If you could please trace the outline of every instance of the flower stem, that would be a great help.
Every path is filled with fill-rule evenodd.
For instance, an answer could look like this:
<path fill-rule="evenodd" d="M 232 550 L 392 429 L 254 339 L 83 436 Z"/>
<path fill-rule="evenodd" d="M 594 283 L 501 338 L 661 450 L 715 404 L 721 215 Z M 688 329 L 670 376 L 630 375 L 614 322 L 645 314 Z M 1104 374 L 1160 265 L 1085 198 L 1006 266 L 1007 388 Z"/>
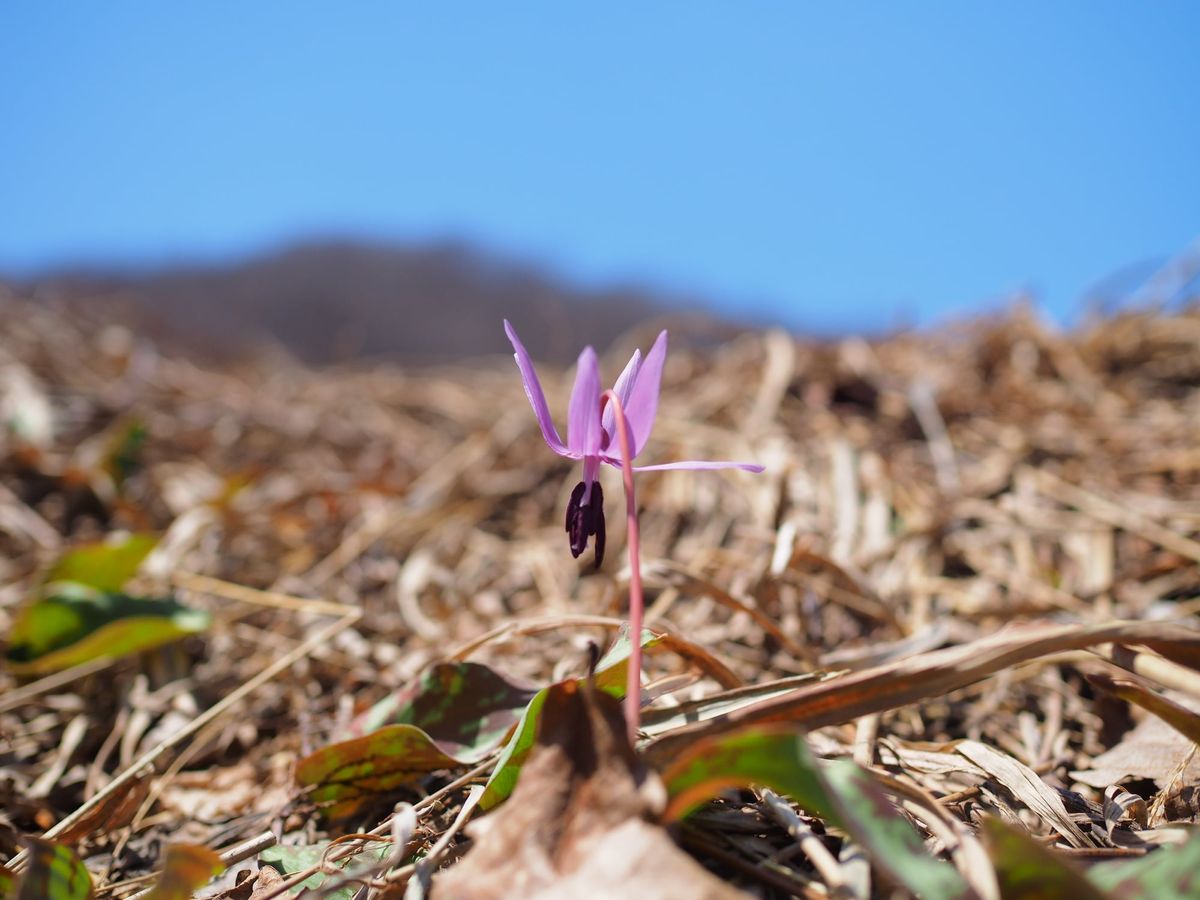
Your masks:
<path fill-rule="evenodd" d="M 640 568 L 640 543 L 632 464 L 634 454 L 627 420 L 620 399 L 612 390 L 607 390 L 601 396 L 601 409 L 606 401 L 612 403 L 614 408 L 614 418 L 621 449 L 622 468 L 627 511 L 627 540 L 630 571 L 629 604 L 629 635 L 631 642 L 626 696 L 624 706 L 626 724 L 630 745 L 635 747 L 639 729 L 641 693 L 642 637 L 644 613 L 644 599 Z"/>

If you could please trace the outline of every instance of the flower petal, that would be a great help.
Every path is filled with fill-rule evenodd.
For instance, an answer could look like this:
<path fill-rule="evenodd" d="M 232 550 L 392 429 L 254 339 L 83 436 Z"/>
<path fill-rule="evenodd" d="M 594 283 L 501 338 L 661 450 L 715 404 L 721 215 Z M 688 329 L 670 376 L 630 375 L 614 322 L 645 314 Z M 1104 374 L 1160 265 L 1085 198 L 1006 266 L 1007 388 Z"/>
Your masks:
<path fill-rule="evenodd" d="M 698 470 L 739 469 L 754 473 L 761 473 L 766 469 L 763 465 L 730 461 L 679 461 L 675 462 L 643 466 L 634 466 L 632 471 L 639 472 L 674 470 Z M 620 466 L 620 460 L 602 457 L 603 461 L 611 465 Z"/>
<path fill-rule="evenodd" d="M 661 383 L 661 378 L 667 347 L 667 332 L 663 330 L 647 354 L 636 375 L 629 393 L 628 403 L 625 404 L 626 416 L 632 432 L 633 452 L 635 457 L 643 448 L 647 441 L 655 420 Z"/>
<path fill-rule="evenodd" d="M 561 455 L 568 455 L 567 449 L 562 442 L 551 417 L 546 400 L 531 359 L 509 321 L 504 319 L 505 331 L 515 351 L 514 355 L 522 377 L 524 388 L 539 424 L 544 439 L 553 451 Z"/>
<path fill-rule="evenodd" d="M 567 447 L 570 451 L 588 456 L 598 453 L 601 441 L 600 400 L 600 377 L 597 357 L 593 347 L 587 346 L 579 356 L 576 378 L 569 403 Z"/>
<path fill-rule="evenodd" d="M 613 386 L 613 391 L 617 396 L 623 408 L 627 406 L 632 388 L 640 368 L 642 359 L 640 350 L 635 350 L 631 358 Z M 602 425 L 607 441 L 602 438 L 602 450 L 606 446 L 615 448 L 619 454 L 619 444 L 616 440 L 615 423 L 615 407 L 611 404 L 604 404 L 602 416 Z"/>

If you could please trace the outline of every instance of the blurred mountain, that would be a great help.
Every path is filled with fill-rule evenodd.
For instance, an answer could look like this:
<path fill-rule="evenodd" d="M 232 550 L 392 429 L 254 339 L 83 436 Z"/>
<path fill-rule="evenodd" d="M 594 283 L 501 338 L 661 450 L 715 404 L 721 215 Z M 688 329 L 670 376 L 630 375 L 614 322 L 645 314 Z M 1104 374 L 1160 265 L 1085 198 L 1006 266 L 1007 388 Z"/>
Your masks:
<path fill-rule="evenodd" d="M 532 265 L 510 262 L 458 244 L 406 247 L 346 242 L 309 243 L 234 264 L 173 266 L 154 270 L 74 269 L 47 273 L 18 287 L 64 303 L 87 303 L 94 315 L 102 302 L 130 311 L 157 332 L 207 354 L 226 355 L 243 353 L 269 339 L 307 362 L 320 364 L 359 358 L 393 358 L 415 363 L 438 362 L 511 351 L 502 332 L 501 319 L 511 319 L 535 357 L 566 363 L 588 342 L 601 350 L 630 328 L 660 315 L 709 307 L 697 298 L 664 297 L 638 289 L 589 290 L 573 286 Z M 713 315 L 688 316 L 715 325 L 718 332 L 728 331 Z"/>

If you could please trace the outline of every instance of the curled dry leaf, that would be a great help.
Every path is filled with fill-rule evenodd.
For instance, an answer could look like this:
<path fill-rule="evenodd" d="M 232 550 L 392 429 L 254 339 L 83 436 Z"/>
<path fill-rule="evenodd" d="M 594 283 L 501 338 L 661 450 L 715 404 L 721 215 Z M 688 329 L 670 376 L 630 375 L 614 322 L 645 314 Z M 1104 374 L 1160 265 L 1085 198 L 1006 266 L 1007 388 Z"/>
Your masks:
<path fill-rule="evenodd" d="M 1105 789 L 1104 796 L 1103 813 L 1109 837 L 1119 825 L 1126 823 L 1135 823 L 1144 829 L 1147 825 L 1148 813 L 1147 804 L 1143 798 L 1116 785 L 1110 785 Z"/>

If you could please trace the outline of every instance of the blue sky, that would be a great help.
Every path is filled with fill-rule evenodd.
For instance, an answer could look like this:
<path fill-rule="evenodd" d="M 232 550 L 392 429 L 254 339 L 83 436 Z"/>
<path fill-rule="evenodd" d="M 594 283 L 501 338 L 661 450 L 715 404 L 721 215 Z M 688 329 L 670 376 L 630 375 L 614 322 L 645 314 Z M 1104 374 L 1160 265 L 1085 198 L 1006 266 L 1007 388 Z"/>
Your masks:
<path fill-rule="evenodd" d="M 1068 315 L 1095 281 L 1124 266 L 1176 255 L 1200 234 L 1200 4 L 1192 2 L 850 3 L 469 3 L 11 2 L 0 6 L 0 272 L 78 261 L 136 263 L 238 256 L 301 237 L 339 233 L 416 240 L 465 238 L 593 285 L 635 281 L 713 296 L 728 308 L 825 328 L 884 327 L 982 310 L 1027 287 L 1055 314 Z"/>

